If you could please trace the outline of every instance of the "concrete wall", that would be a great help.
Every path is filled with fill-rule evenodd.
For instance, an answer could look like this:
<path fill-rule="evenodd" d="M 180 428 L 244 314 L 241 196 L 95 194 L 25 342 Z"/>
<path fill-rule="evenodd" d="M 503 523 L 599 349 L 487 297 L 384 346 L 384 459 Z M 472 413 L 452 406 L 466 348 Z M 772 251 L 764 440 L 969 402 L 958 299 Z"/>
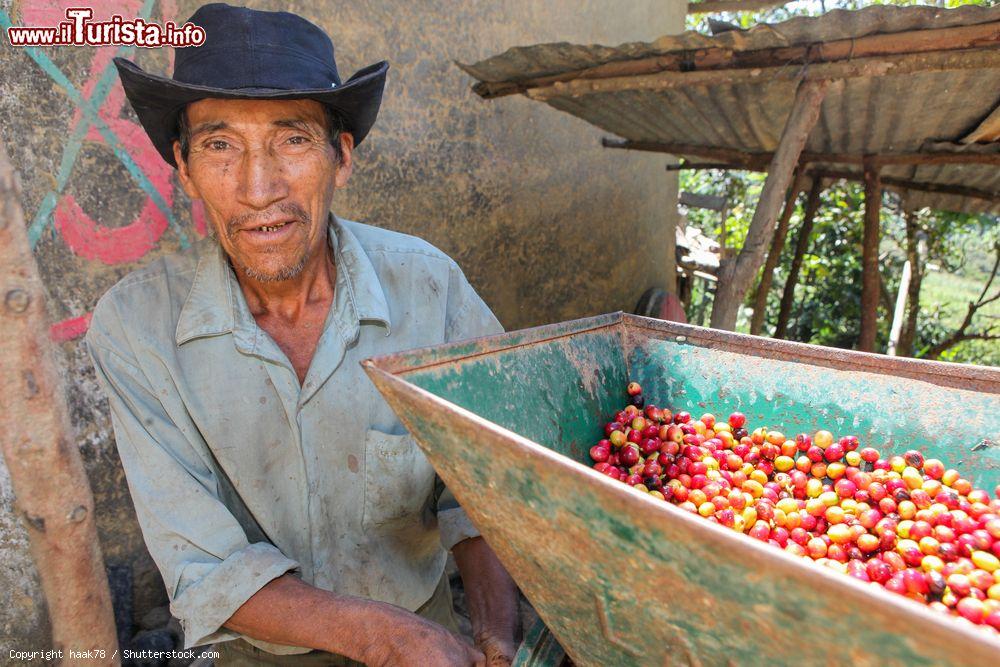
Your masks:
<path fill-rule="evenodd" d="M 325 3 L 247 2 L 252 7 L 295 11 L 322 25 L 333 37 L 343 78 L 365 65 L 384 58 L 392 63 L 380 121 L 358 152 L 353 180 L 334 202 L 334 210 L 342 216 L 420 235 L 455 257 L 508 330 L 632 307 L 646 287 L 665 284 L 674 264 L 665 251 L 675 220 L 676 180 L 663 171 L 663 157 L 599 148 L 601 132 L 579 120 L 518 96 L 486 103 L 470 92 L 471 81 L 452 61 L 473 62 L 513 46 L 549 41 L 618 44 L 682 30 L 685 3 L 680 0 L 636 0 L 626 3 L 591 0 L 502 0 L 471 2 L 436 0 L 382 0 Z M 135 615 L 165 600 L 134 520 L 107 413 L 79 338 L 96 299 L 117 279 L 153 257 L 174 251 L 204 231 L 204 220 L 185 197 L 171 170 L 154 152 L 126 101 L 110 61 L 114 48 L 66 47 L 29 51 L 9 46 L 4 35 L 0 52 L 0 136 L 20 173 L 35 254 L 49 291 L 53 333 L 62 344 L 72 415 L 97 498 L 100 534 L 107 563 L 132 567 Z M 46 639 L 45 617 L 21 530 L 12 516 L 10 487 L 0 473 L 0 647 L 38 648 Z M 200 3 L 174 0 L 109 2 L 96 0 L 97 17 L 146 15 L 155 21 L 186 19 Z M 15 25 L 55 25 L 74 2 L 0 0 L 1 15 Z M 134 58 L 147 70 L 165 74 L 173 65 L 170 49 L 144 49 Z"/>

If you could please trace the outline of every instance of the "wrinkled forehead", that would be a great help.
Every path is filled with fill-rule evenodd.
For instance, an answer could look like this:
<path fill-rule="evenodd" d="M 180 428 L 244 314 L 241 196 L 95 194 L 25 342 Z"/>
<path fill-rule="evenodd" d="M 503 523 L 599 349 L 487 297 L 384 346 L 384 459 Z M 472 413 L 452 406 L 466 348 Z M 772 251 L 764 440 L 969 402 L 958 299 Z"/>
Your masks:
<path fill-rule="evenodd" d="M 265 130 L 278 126 L 287 126 L 290 121 L 306 124 L 315 124 L 319 128 L 324 128 L 326 111 L 324 105 L 311 99 L 265 100 L 206 98 L 186 105 L 187 123 L 193 134 L 207 127 L 224 127 L 246 131 Z"/>

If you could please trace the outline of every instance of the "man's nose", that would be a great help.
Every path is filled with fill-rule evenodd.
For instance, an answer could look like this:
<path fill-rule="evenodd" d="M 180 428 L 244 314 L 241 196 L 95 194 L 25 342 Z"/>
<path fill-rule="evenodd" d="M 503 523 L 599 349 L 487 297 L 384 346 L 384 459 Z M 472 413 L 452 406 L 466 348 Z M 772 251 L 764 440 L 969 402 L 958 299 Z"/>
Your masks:
<path fill-rule="evenodd" d="M 241 203 L 259 210 L 265 209 L 277 201 L 284 199 L 288 194 L 288 186 L 283 162 L 267 147 L 261 146 L 248 149 L 244 154 L 242 159 L 238 199 Z"/>

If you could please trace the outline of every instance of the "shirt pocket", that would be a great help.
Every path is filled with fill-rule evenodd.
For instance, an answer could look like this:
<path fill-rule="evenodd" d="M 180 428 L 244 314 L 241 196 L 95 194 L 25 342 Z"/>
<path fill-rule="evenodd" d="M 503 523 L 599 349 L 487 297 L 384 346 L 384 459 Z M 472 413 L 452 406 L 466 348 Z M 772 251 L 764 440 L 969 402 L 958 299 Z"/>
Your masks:
<path fill-rule="evenodd" d="M 366 433 L 365 446 L 365 491 L 362 523 L 365 528 L 371 528 L 387 526 L 410 527 L 434 522 L 435 512 L 433 506 L 435 471 L 411 436 L 405 433 L 400 435 L 389 434 L 370 428 Z"/>

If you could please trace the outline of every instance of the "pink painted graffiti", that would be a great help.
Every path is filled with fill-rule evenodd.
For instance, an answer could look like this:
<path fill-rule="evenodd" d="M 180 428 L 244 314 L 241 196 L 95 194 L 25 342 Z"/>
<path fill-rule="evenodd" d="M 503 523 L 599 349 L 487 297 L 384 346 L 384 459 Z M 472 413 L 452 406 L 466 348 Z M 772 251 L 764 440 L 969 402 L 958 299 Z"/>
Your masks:
<path fill-rule="evenodd" d="M 141 209 L 131 223 L 118 227 L 110 227 L 100 224 L 80 206 L 73 194 L 66 192 L 59 201 L 54 213 L 54 225 L 66 243 L 75 254 L 111 265 L 136 261 L 152 250 L 168 226 L 168 218 L 148 196 Z M 174 203 L 174 185 L 171 178 L 172 168 L 162 160 L 139 125 L 120 117 L 125 98 L 121 84 L 117 82 L 99 109 L 99 115 L 112 131 L 133 160 L 143 171 L 169 208 Z M 98 81 L 110 65 L 115 48 L 94 48 L 89 70 L 90 74 L 81 91 L 84 97 L 90 98 Z M 58 22 L 67 6 L 78 4 L 71 1 L 43 3 L 24 10 L 26 22 L 37 24 Z M 141 7 L 141 2 L 134 0 L 118 3 L 102 2 L 94 3 L 95 20 L 109 19 L 112 14 L 135 16 Z M 104 139 L 93 125 L 85 136 L 87 141 L 104 143 Z M 173 1 L 163 5 L 164 14 L 173 17 L 177 10 Z M 83 112 L 77 108 L 71 121 L 71 128 L 83 121 Z M 168 59 L 174 59 L 172 49 Z"/>
<path fill-rule="evenodd" d="M 151 197 L 146 197 L 140 210 L 128 225 L 113 227 L 102 224 L 83 208 L 72 193 L 63 193 L 53 213 L 54 226 L 70 249 L 79 256 L 111 265 L 134 262 L 153 250 L 170 223 Z M 126 101 L 120 82 L 116 83 L 98 110 L 99 115 L 137 166 L 141 169 L 169 208 L 173 205 L 175 193 L 171 167 L 162 160 L 139 124 L 120 117 Z M 22 9 L 24 23 L 31 25 L 55 25 L 65 18 L 65 8 L 80 5 L 73 0 L 34 2 Z M 93 48 L 88 77 L 80 90 L 84 98 L 90 100 L 97 84 L 108 68 L 116 51 L 114 47 Z M 97 0 L 87 4 L 94 9 L 94 20 L 107 20 L 114 14 L 136 17 L 143 3 L 137 0 L 118 2 Z M 69 340 L 85 333 L 90 320 L 90 313 L 54 324 L 50 333 L 55 340 Z M 196 233 L 204 237 L 207 231 L 203 207 L 197 201 L 192 208 L 192 221 Z M 161 4 L 162 20 L 177 19 L 176 0 L 164 0 Z M 85 141 L 105 143 L 104 137 L 91 125 Z M 70 131 L 86 120 L 83 111 L 76 109 L 70 123 Z M 173 49 L 168 52 L 169 66 L 172 70 Z"/>
<path fill-rule="evenodd" d="M 70 318 L 61 321 L 54 324 L 50 327 L 49 334 L 50 339 L 55 342 L 60 343 L 75 339 L 84 335 L 87 331 L 92 317 L 92 313 L 88 313 L 82 316 Z"/>
<path fill-rule="evenodd" d="M 63 195 L 54 212 L 54 224 L 65 242 L 75 254 L 85 258 L 98 260 L 106 264 L 115 264 L 131 262 L 141 258 L 153 248 L 168 226 L 168 219 L 151 198 L 147 197 L 140 212 L 132 222 L 122 227 L 107 227 L 96 222 L 77 202 L 72 193 Z M 170 179 L 172 169 L 157 153 L 140 127 L 118 116 L 124 97 L 124 91 L 118 86 L 109 93 L 107 100 L 100 108 L 99 114 L 119 139 L 132 158 L 143 170 L 169 207 L 173 202 L 173 189 Z M 104 142 L 96 128 L 91 127 L 85 138 L 90 141 Z M 95 82 L 92 78 L 83 92 L 88 95 Z M 82 111 L 76 110 L 73 124 L 81 121 Z"/>

